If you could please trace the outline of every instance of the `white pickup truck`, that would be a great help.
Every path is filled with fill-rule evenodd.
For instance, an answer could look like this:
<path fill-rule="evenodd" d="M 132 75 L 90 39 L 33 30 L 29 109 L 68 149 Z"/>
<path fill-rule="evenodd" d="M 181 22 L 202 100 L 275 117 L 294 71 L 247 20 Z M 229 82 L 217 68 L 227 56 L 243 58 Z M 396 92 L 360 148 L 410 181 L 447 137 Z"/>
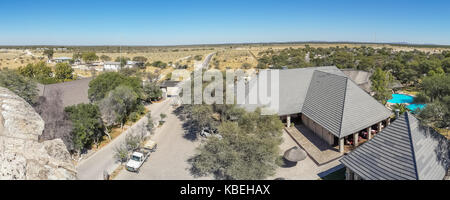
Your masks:
<path fill-rule="evenodd" d="M 156 142 L 150 140 L 143 147 L 132 153 L 129 160 L 126 165 L 126 169 L 131 172 L 134 172 L 139 173 L 139 169 L 148 158 L 152 152 L 156 151 L 157 144 L 156 143 Z"/>

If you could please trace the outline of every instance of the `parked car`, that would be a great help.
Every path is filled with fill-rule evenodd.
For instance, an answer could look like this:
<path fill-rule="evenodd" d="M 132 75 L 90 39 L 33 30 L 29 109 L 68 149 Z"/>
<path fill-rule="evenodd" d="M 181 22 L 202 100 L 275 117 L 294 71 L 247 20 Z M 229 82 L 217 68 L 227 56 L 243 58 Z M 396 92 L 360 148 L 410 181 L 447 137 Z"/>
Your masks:
<path fill-rule="evenodd" d="M 138 173 L 140 168 L 143 164 L 150 156 L 151 153 L 155 152 L 157 148 L 157 144 L 155 141 L 149 140 L 143 147 L 132 153 L 129 160 L 126 165 L 126 169 L 131 172 L 135 172 Z"/>
<path fill-rule="evenodd" d="M 205 128 L 204 127 L 200 133 L 200 137 L 201 136 L 205 138 L 212 137 L 210 136 L 216 137 L 220 139 L 222 139 L 222 136 L 219 134 L 218 133 L 217 129 Z"/>

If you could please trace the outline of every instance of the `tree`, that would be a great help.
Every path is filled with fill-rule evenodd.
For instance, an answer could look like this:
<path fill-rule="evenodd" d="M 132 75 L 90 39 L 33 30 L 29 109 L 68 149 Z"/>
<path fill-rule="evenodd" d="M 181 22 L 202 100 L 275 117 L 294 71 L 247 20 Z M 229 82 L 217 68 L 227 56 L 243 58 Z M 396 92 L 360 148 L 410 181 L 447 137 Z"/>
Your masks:
<path fill-rule="evenodd" d="M 96 54 L 95 52 L 83 52 L 81 56 L 83 61 L 87 63 L 91 63 L 98 60 L 99 58 Z"/>
<path fill-rule="evenodd" d="M 395 104 L 392 106 L 392 108 L 395 112 L 395 110 L 399 110 L 399 113 L 400 115 L 405 113 L 406 112 L 411 111 L 407 108 L 406 104 L 397 104 L 399 103 Z"/>
<path fill-rule="evenodd" d="M 151 133 L 152 135 L 154 131 L 154 122 L 151 115 L 151 112 L 147 112 L 149 113 L 145 116 L 147 117 L 147 122 L 146 127 L 147 131 Z"/>
<path fill-rule="evenodd" d="M 114 90 L 117 86 L 122 85 L 128 86 L 137 94 L 139 98 L 141 98 L 142 92 L 142 82 L 139 78 L 135 77 L 128 77 L 116 72 L 108 72 L 100 75 L 90 82 L 89 85 L 88 96 L 91 102 L 99 101 L 106 97 L 108 93 L 112 90 Z"/>
<path fill-rule="evenodd" d="M 63 82 L 67 80 L 73 80 L 74 77 L 73 76 L 74 69 L 72 69 L 72 68 L 69 64 L 65 63 L 57 63 L 55 67 L 55 78 Z"/>
<path fill-rule="evenodd" d="M 114 156 L 118 161 L 122 163 L 126 162 L 126 161 L 128 157 L 129 152 L 126 146 L 126 144 L 121 144 L 117 146 L 114 149 L 114 154 L 115 152 Z"/>
<path fill-rule="evenodd" d="M 60 90 L 52 90 L 50 95 L 47 97 L 39 97 L 39 100 L 34 108 L 35 108 L 36 112 L 41 116 L 45 123 L 45 128 L 43 132 L 39 137 L 40 141 L 46 140 L 61 139 L 64 143 L 69 151 L 73 151 L 74 147 L 72 131 L 72 123 L 69 118 L 68 114 L 64 110 L 62 99 L 62 95 Z"/>
<path fill-rule="evenodd" d="M 392 75 L 388 72 L 383 71 L 381 68 L 377 68 L 371 78 L 372 84 L 372 89 L 375 93 L 375 98 L 383 104 L 386 104 L 388 100 L 392 98 L 392 93 L 389 87 L 393 81 L 393 79 Z"/>
<path fill-rule="evenodd" d="M 211 117 L 214 112 L 213 111 L 211 106 L 202 104 L 203 105 L 196 105 L 192 106 L 190 113 L 191 115 L 192 122 L 195 123 L 198 129 L 206 128 L 207 127 L 212 128 L 214 127 L 213 122 L 214 124 L 212 117 Z"/>
<path fill-rule="evenodd" d="M 9 70 L 1 70 L 0 73 L 0 87 L 4 87 L 8 89 L 16 94 L 30 104 L 33 105 L 35 104 L 37 99 L 38 93 L 36 82 L 28 78 L 26 78 L 13 71 Z"/>
<path fill-rule="evenodd" d="M 54 50 L 52 49 L 46 49 L 45 51 L 44 49 L 43 55 L 47 56 L 48 60 L 51 60 L 52 59 L 54 54 Z"/>
<path fill-rule="evenodd" d="M 429 97 L 430 101 L 433 102 L 437 100 L 443 100 L 443 98 L 449 95 L 450 95 L 450 75 L 436 75 L 434 76 L 428 76 L 424 78 L 423 79 L 420 85 L 420 87 L 422 90 L 423 95 Z"/>
<path fill-rule="evenodd" d="M 197 61 L 201 61 L 203 57 L 202 55 L 197 55 L 193 57 L 195 58 L 194 59 Z"/>
<path fill-rule="evenodd" d="M 123 68 L 127 63 L 130 59 L 126 57 L 117 57 L 115 60 L 115 62 L 120 62 L 121 67 Z"/>
<path fill-rule="evenodd" d="M 115 124 L 120 124 L 122 129 L 128 117 L 131 112 L 137 108 L 138 100 L 138 96 L 129 86 L 121 85 L 109 92 L 108 96 L 99 102 L 99 106 L 101 111 L 103 120 L 107 126 L 111 126 Z"/>
<path fill-rule="evenodd" d="M 448 128 L 450 125 L 450 96 L 446 96 L 442 101 L 439 101 L 429 104 L 423 109 L 419 112 L 418 117 L 425 124 L 433 127 L 442 128 Z"/>
<path fill-rule="evenodd" d="M 163 120 L 168 116 L 166 114 L 162 113 L 160 115 L 161 121 L 165 121 Z"/>
<path fill-rule="evenodd" d="M 52 72 L 51 68 L 46 65 L 46 63 L 41 61 L 35 64 L 29 64 L 24 67 L 20 67 L 18 71 L 19 71 L 20 74 L 26 77 L 32 78 L 38 80 L 39 80 L 52 77 Z"/>
<path fill-rule="evenodd" d="M 68 113 L 70 119 L 73 127 L 72 132 L 74 145 L 74 149 L 78 152 L 81 152 L 82 149 L 91 147 L 92 143 L 98 144 L 104 132 L 104 127 L 101 118 L 101 114 L 98 106 L 91 104 L 78 104 L 78 105 L 66 107 L 64 112 Z"/>
<path fill-rule="evenodd" d="M 228 121 L 224 122 L 219 126 L 218 131 L 222 138 L 210 137 L 205 144 L 198 148 L 198 153 L 188 161 L 192 164 L 191 170 L 194 175 L 201 176 L 211 174 L 215 175 L 216 179 L 247 180 L 261 180 L 273 175 L 276 168 L 280 150 L 279 146 L 282 140 L 281 135 L 283 124 L 277 116 L 262 116 L 260 112 L 256 111 L 257 112 L 245 114 L 241 120 L 249 121 L 253 121 L 255 126 L 251 128 L 241 126 L 244 124 Z"/>
<path fill-rule="evenodd" d="M 110 57 L 106 55 L 102 55 L 100 56 L 100 60 L 102 60 L 104 62 L 111 61 L 111 57 Z"/>
<path fill-rule="evenodd" d="M 75 52 L 74 54 L 73 52 L 73 56 L 72 59 L 74 60 L 78 60 L 82 59 L 82 54 L 79 52 Z"/>
<path fill-rule="evenodd" d="M 161 61 L 156 61 L 151 64 L 151 65 L 155 67 L 162 68 L 166 68 L 167 66 L 167 64 Z"/>
<path fill-rule="evenodd" d="M 137 56 L 135 57 L 131 60 L 138 62 L 144 63 L 147 62 L 148 59 L 146 57 L 142 56 Z"/>
<path fill-rule="evenodd" d="M 249 63 L 243 63 L 242 66 L 243 69 L 249 69 L 253 66 Z"/>
<path fill-rule="evenodd" d="M 162 91 L 157 83 L 148 82 L 150 83 L 146 83 L 143 87 L 143 91 L 145 95 L 145 99 L 148 103 L 149 102 L 161 99 L 162 97 Z"/>

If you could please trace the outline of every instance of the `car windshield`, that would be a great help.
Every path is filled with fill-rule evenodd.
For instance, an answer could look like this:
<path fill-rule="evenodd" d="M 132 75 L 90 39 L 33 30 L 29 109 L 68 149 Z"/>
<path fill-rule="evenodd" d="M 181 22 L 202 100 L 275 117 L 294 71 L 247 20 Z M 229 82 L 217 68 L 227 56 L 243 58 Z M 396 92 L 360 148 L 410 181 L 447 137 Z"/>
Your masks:
<path fill-rule="evenodd" d="M 140 161 L 140 157 L 136 156 L 132 156 L 131 159 L 132 160 L 136 161 Z"/>

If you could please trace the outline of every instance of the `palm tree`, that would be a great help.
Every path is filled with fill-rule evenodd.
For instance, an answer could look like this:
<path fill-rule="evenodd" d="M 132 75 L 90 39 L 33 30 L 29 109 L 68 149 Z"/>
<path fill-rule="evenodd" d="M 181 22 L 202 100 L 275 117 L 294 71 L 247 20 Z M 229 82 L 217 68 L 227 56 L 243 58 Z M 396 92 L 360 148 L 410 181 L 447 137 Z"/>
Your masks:
<path fill-rule="evenodd" d="M 398 104 L 394 104 L 392 107 L 393 110 L 397 110 L 397 108 L 400 112 L 399 113 L 400 115 L 408 111 L 409 111 L 411 110 L 407 108 L 406 104 L 400 104 L 396 103 Z"/>

